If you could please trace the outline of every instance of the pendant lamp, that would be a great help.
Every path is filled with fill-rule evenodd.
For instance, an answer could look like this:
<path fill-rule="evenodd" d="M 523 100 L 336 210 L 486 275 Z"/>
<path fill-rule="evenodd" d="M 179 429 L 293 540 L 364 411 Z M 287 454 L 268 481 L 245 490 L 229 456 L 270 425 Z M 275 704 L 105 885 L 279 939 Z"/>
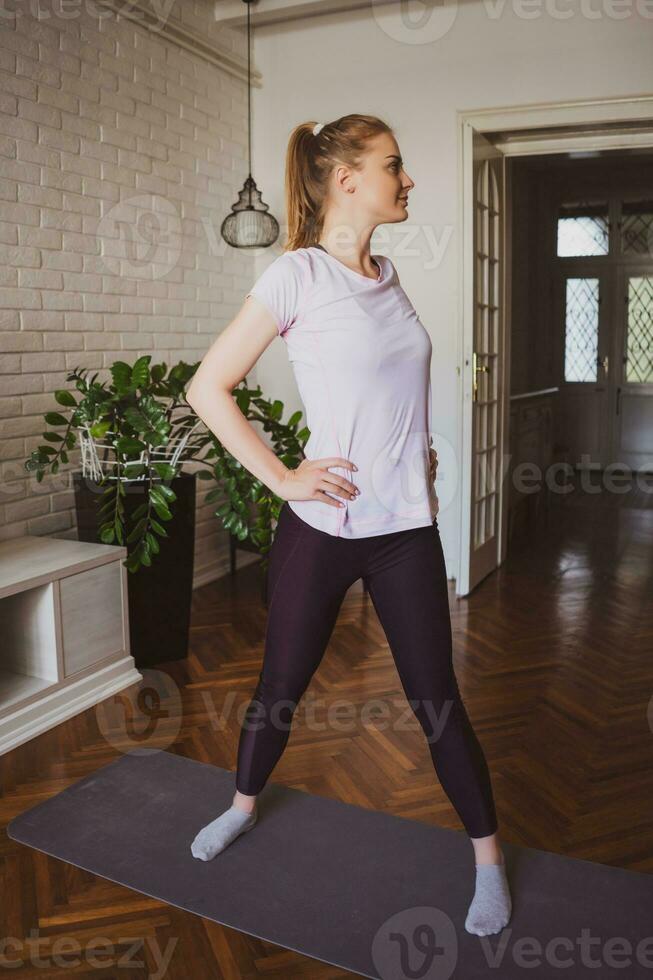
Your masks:
<path fill-rule="evenodd" d="M 251 80 L 250 57 L 250 4 L 254 0 L 242 0 L 247 6 L 248 87 L 248 142 L 249 174 L 230 213 L 224 220 L 221 227 L 221 233 L 225 241 L 230 245 L 237 248 L 249 248 L 268 247 L 277 240 L 279 233 L 279 224 L 273 215 L 268 212 L 269 206 L 262 201 L 261 194 L 251 174 Z"/>

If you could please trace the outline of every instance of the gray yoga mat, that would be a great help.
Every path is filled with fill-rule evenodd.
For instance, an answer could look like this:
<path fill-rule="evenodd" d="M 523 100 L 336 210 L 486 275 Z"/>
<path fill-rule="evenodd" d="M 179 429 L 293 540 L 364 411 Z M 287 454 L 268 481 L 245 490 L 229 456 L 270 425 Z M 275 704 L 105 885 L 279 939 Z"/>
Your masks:
<path fill-rule="evenodd" d="M 503 843 L 513 898 L 513 918 L 501 934 L 480 938 L 463 930 L 474 883 L 473 849 L 465 834 L 291 789 L 270 781 L 260 796 L 258 824 L 209 863 L 193 858 L 189 847 L 198 830 L 232 803 L 235 773 L 164 751 L 136 749 L 10 821 L 7 832 L 12 839 L 122 885 L 227 926 L 363 976 L 385 980 L 437 980 L 499 977 L 503 980 L 550 977 L 653 978 L 653 876 Z"/>

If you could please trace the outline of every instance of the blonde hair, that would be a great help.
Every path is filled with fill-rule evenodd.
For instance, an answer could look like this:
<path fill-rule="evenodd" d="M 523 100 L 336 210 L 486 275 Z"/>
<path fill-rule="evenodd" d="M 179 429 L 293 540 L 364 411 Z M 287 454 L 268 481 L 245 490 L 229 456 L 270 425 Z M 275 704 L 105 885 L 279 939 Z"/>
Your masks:
<path fill-rule="evenodd" d="M 317 135 L 312 134 L 316 122 L 306 122 L 295 127 L 290 136 L 286 156 L 285 185 L 288 237 L 284 252 L 316 244 L 321 234 L 325 216 L 328 180 L 336 164 L 344 164 L 359 170 L 361 157 L 367 150 L 367 142 L 372 138 L 383 133 L 393 134 L 391 127 L 378 117 L 358 114 L 349 114 L 323 126 Z"/>

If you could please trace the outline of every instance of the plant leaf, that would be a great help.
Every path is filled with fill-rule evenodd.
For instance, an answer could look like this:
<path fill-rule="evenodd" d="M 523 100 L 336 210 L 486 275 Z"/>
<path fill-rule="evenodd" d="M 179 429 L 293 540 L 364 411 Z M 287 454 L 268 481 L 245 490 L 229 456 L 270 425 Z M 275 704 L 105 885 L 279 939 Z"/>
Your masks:
<path fill-rule="evenodd" d="M 55 400 L 61 405 L 69 407 L 76 407 L 77 403 L 71 392 L 65 389 L 57 389 L 54 393 Z"/>
<path fill-rule="evenodd" d="M 64 416 L 57 412 L 47 412 L 44 416 L 46 423 L 53 426 L 68 425 L 68 420 Z"/>

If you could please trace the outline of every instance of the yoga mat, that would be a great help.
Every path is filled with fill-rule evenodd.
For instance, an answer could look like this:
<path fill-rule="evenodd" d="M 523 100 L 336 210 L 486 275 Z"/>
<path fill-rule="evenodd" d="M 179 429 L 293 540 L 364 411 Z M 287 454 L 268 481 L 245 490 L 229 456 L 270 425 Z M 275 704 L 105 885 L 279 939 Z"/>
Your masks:
<path fill-rule="evenodd" d="M 376 980 L 412 980 L 552 978 L 653 978 L 653 876 L 502 842 L 513 899 L 512 919 L 499 935 L 478 937 L 466 933 L 463 922 L 474 891 L 474 852 L 466 834 L 288 788 L 270 781 L 259 797 L 259 822 L 208 863 L 194 858 L 189 847 L 199 829 L 232 804 L 235 773 L 162 750 L 135 749 L 10 821 L 7 834 L 14 840 L 151 897 L 315 959 Z"/>

